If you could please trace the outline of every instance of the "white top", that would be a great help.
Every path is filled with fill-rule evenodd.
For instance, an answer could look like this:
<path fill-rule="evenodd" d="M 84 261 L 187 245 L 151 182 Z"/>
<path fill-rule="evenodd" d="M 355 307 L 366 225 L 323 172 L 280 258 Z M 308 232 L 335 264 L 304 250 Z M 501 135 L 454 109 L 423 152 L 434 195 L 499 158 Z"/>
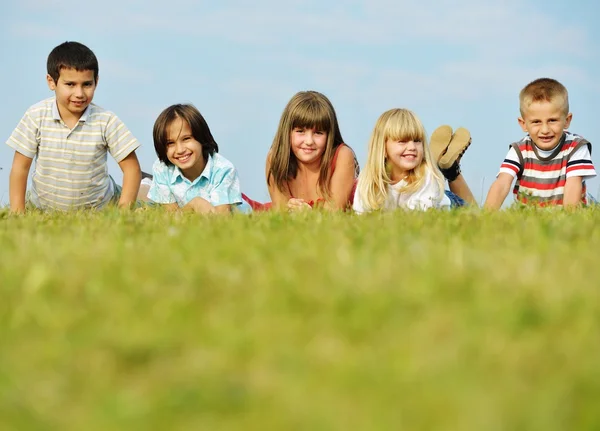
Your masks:
<path fill-rule="evenodd" d="M 424 185 L 421 189 L 411 193 L 401 193 L 400 190 L 407 183 L 403 180 L 393 185 L 388 185 L 386 201 L 381 209 L 385 211 L 389 211 L 401 208 L 407 210 L 426 210 L 432 208 L 440 209 L 443 208 L 450 208 L 451 204 L 450 200 L 443 191 L 438 188 L 431 173 L 427 172 Z M 356 188 L 353 205 L 353 210 L 360 214 L 371 210 L 367 209 Z"/>

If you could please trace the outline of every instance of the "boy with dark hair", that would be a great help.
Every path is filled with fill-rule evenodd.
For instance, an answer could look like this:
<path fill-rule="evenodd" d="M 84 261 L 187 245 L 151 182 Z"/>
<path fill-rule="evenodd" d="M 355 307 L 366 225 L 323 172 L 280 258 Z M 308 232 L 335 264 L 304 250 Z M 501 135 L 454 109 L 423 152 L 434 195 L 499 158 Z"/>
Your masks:
<path fill-rule="evenodd" d="M 93 52 L 83 44 L 76 42 L 66 42 L 52 49 L 47 62 L 47 84 L 55 95 L 34 105 L 28 109 L 6 143 L 15 150 L 9 181 L 10 211 L 18 213 L 25 212 L 27 181 L 32 161 L 36 160 L 31 189 L 27 195 L 29 202 L 34 206 L 41 209 L 73 210 L 85 208 L 100 208 L 113 201 L 123 208 L 130 207 L 136 200 L 141 178 L 141 170 L 135 151 L 141 145 L 116 115 L 92 103 L 98 80 L 98 62 Z M 107 151 L 116 160 L 123 173 L 123 187 L 118 186 L 108 173 L 107 164 Z"/>
<path fill-rule="evenodd" d="M 597 175 L 591 159 L 591 144 L 582 137 L 567 131 L 573 115 L 569 111 L 568 93 L 566 88 L 556 80 L 548 78 L 540 78 L 526 85 L 519 94 L 521 116 L 517 120 L 527 136 L 517 142 L 510 145 L 508 153 L 500 168 L 500 172 L 489 190 L 484 207 L 491 209 L 499 209 L 508 194 L 515 177 L 516 181 L 513 191 L 516 201 L 527 205 L 550 206 L 565 206 L 584 205 L 588 203 L 585 181 Z"/>

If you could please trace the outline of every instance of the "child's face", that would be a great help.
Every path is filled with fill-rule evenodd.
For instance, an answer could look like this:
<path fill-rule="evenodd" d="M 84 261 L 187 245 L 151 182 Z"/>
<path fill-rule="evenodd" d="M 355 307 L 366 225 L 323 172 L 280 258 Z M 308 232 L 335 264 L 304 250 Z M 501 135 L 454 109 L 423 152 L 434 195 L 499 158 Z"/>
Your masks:
<path fill-rule="evenodd" d="M 563 131 L 569 127 L 572 116 L 571 112 L 565 115 L 563 105 L 559 99 L 554 101 L 545 101 L 533 102 L 523 110 L 523 116 L 518 119 L 523 131 L 529 134 L 532 140 L 539 149 L 546 150 L 551 150 L 557 146 L 563 134 Z"/>
<path fill-rule="evenodd" d="M 387 159 L 392 168 L 392 180 L 399 181 L 403 179 L 409 172 L 417 167 L 422 163 L 424 154 L 423 143 L 420 141 L 406 141 L 394 139 L 387 139 L 385 144 Z"/>
<path fill-rule="evenodd" d="M 72 119 L 79 119 L 82 114 L 92 101 L 96 87 L 96 82 L 94 78 L 94 72 L 91 70 L 78 71 L 71 68 L 63 68 L 56 83 L 49 74 L 47 77 L 48 87 L 55 92 L 56 100 L 60 115 L 63 120 Z"/>
<path fill-rule="evenodd" d="M 302 128 L 298 127 L 293 129 L 291 133 L 291 148 L 298 161 L 304 164 L 319 164 L 322 156 L 326 148 L 328 133 L 314 128 Z"/>
<path fill-rule="evenodd" d="M 199 177 L 205 168 L 206 162 L 203 156 L 201 143 L 194 138 L 189 124 L 178 117 L 168 125 L 167 130 L 166 151 L 168 160 L 180 169 L 182 173 L 188 180 L 192 181 Z"/>

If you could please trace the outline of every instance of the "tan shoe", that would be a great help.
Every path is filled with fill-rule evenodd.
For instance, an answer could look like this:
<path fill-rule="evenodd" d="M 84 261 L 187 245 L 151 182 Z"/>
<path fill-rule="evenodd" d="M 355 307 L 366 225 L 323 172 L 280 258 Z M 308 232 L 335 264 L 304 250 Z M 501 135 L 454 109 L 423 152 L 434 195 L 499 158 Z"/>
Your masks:
<path fill-rule="evenodd" d="M 450 143 L 452 138 L 453 132 L 451 127 L 447 125 L 443 125 L 435 129 L 430 138 L 430 152 L 432 157 L 432 161 L 437 165 L 439 162 L 441 157 L 445 154 Z"/>
<path fill-rule="evenodd" d="M 470 132 L 466 129 L 461 127 L 461 128 L 456 129 L 445 152 L 439 160 L 438 164 L 441 169 L 448 169 L 455 164 L 459 164 L 460 160 L 464 153 L 471 143 L 471 137 Z"/>

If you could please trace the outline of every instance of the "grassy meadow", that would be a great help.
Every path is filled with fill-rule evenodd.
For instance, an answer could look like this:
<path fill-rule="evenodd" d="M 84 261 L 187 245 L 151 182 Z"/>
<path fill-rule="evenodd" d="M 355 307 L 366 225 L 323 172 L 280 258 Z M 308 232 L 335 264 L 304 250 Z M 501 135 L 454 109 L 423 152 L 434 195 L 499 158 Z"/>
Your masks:
<path fill-rule="evenodd" d="M 592 430 L 600 427 L 600 208 L 576 210 L 509 210 L 491 214 L 469 209 L 445 212 L 374 214 L 360 217 L 348 214 L 258 214 L 217 218 L 187 214 L 171 215 L 158 210 L 124 213 L 112 209 L 100 213 L 0 215 L 0 430 L 525 430 Z"/>

